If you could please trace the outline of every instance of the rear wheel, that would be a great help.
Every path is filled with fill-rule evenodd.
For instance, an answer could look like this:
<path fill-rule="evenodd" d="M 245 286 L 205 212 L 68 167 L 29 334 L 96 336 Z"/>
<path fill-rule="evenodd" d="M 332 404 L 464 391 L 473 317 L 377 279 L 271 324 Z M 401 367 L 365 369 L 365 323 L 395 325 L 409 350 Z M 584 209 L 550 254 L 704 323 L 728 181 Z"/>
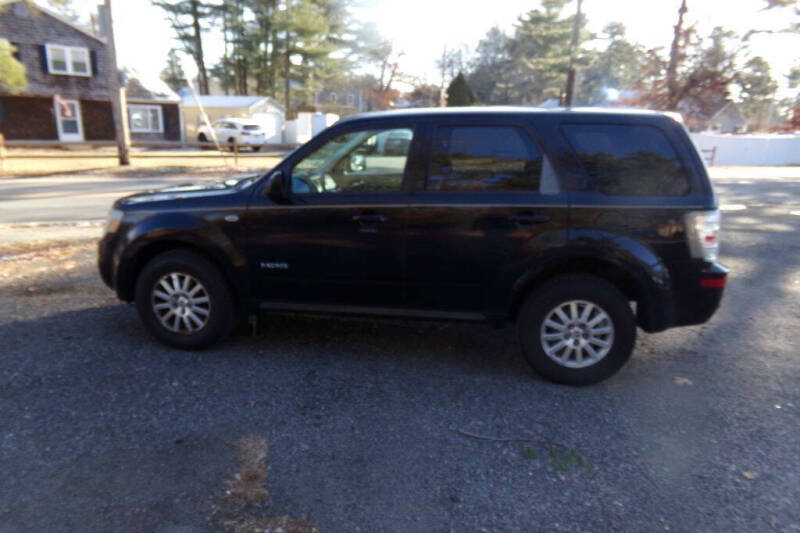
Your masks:
<path fill-rule="evenodd" d="M 635 320 L 627 299 L 616 287 L 602 279 L 590 276 L 565 276 L 549 282 L 530 296 L 521 309 L 517 325 L 519 337 L 525 356 L 537 373 L 554 382 L 573 385 L 588 385 L 604 380 L 618 371 L 630 357 L 635 343 L 636 331 Z"/>
<path fill-rule="evenodd" d="M 186 251 L 173 251 L 158 255 L 145 266 L 137 281 L 135 298 L 138 312 L 147 329 L 159 340 L 171 346 L 189 349 L 206 347 L 225 338 L 232 330 L 235 312 L 230 288 L 216 266 L 197 254 Z"/>

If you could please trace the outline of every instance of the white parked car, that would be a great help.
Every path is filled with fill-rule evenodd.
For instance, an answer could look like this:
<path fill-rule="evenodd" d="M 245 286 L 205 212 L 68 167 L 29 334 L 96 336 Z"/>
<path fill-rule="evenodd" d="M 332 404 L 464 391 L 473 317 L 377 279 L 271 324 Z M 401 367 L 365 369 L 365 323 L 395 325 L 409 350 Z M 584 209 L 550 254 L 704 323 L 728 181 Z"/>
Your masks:
<path fill-rule="evenodd" d="M 239 147 L 250 147 L 254 151 L 258 151 L 265 143 L 265 133 L 262 127 L 251 120 L 238 118 L 223 118 L 213 122 L 211 126 L 218 142 L 221 145 L 233 145 L 235 141 Z M 213 142 L 214 136 L 207 125 L 202 125 L 198 130 L 198 136 L 197 138 L 199 142 Z"/>

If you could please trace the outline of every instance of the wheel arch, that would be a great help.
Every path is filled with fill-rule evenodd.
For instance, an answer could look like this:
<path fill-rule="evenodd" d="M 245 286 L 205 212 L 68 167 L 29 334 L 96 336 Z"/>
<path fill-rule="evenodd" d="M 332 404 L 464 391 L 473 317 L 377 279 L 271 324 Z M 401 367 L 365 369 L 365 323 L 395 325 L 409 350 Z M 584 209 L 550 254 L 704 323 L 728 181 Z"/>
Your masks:
<path fill-rule="evenodd" d="M 120 262 L 115 283 L 115 288 L 120 299 L 130 302 L 135 299 L 135 289 L 137 281 L 142 271 L 151 260 L 161 254 L 169 251 L 182 250 L 188 251 L 197 255 L 208 261 L 218 269 L 229 286 L 235 302 L 240 304 L 245 293 L 240 282 L 241 276 L 236 274 L 235 268 L 227 258 L 212 246 L 206 245 L 194 238 L 189 238 L 183 235 L 177 234 L 158 239 L 149 241 L 140 245 Z"/>
<path fill-rule="evenodd" d="M 514 285 L 509 316 L 511 321 L 515 321 L 524 302 L 528 296 L 553 279 L 566 275 L 586 275 L 598 277 L 612 284 L 630 301 L 636 302 L 637 324 L 648 332 L 659 331 L 666 328 L 671 319 L 671 301 L 667 296 L 668 291 L 658 285 L 669 285 L 666 269 L 657 264 L 646 269 L 616 262 L 608 258 L 578 256 L 558 259 L 529 272 L 520 278 Z"/>

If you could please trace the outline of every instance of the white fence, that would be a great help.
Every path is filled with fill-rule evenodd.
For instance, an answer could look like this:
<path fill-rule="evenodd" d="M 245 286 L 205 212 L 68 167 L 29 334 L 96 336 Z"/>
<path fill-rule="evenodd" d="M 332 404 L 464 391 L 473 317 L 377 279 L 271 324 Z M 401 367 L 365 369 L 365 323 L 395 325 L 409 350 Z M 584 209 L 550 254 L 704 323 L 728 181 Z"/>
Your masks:
<path fill-rule="evenodd" d="M 297 119 L 286 121 L 284 131 L 283 142 L 291 144 L 301 144 L 306 142 L 329 126 L 336 122 L 340 117 L 335 114 L 325 114 L 321 113 L 299 112 Z"/>
<path fill-rule="evenodd" d="M 765 134 L 731 135 L 704 133 L 692 133 L 691 137 L 698 150 L 711 150 L 716 148 L 713 165 L 773 166 L 792 165 L 800 165 L 800 134 Z"/>

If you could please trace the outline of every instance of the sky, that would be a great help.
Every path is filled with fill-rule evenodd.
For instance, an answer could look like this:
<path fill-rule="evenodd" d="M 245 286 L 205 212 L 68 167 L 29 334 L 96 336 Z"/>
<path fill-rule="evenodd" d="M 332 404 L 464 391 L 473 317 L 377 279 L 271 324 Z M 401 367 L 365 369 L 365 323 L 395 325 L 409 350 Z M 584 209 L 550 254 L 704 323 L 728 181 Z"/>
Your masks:
<path fill-rule="evenodd" d="M 395 50 L 402 51 L 400 70 L 431 83 L 440 82 L 435 63 L 445 46 L 452 48 L 465 45 L 472 51 L 492 25 L 511 32 L 519 15 L 540 5 L 537 0 L 494 0 L 490 2 L 455 0 L 361 0 L 353 12 L 357 20 L 375 22 L 384 36 L 393 42 Z M 164 67 L 167 53 L 175 44 L 172 40 L 172 31 L 161 10 L 151 4 L 150 0 L 113 0 L 118 57 L 122 64 L 134 68 L 145 75 L 157 76 Z M 669 47 L 680 0 L 583 0 L 583 9 L 591 31 L 600 32 L 607 23 L 617 21 L 625 24 L 630 39 L 648 47 Z M 688 0 L 687 22 L 696 24 L 701 35 L 707 35 L 715 25 L 719 25 L 742 34 L 752 29 L 776 30 L 786 26 L 794 15 L 787 9 L 763 10 L 765 0 Z M 771 64 L 773 77 L 785 86 L 785 75 L 794 64 L 800 63 L 800 35 L 772 34 L 756 34 L 751 39 L 750 50 L 744 51 L 742 58 L 760 54 Z M 204 44 L 211 65 L 222 53 L 221 39 L 212 33 Z M 76 9 L 85 19 L 95 9 L 100 0 L 72 0 Z M 187 73 L 197 72 L 193 64 L 187 57 L 184 62 Z M 566 7 L 567 12 L 574 12 L 574 1 Z"/>

